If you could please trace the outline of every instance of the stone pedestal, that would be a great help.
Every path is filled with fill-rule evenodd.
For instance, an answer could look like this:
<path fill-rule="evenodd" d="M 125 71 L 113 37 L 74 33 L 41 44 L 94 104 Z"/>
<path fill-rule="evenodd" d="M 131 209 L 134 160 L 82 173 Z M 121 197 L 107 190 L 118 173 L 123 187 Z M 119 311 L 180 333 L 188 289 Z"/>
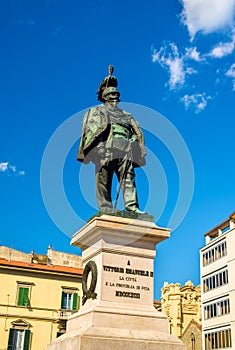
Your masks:
<path fill-rule="evenodd" d="M 168 229 L 158 227 L 151 222 L 118 217 L 105 214 L 99 217 L 95 217 L 72 237 L 71 244 L 81 248 L 84 267 L 90 262 L 97 268 L 97 281 L 94 292 L 87 293 L 88 298 L 78 312 L 69 318 L 65 335 L 58 338 L 48 346 L 48 350 L 155 350 L 182 350 L 186 349 L 181 341 L 168 333 L 167 317 L 154 309 L 153 302 L 153 270 L 156 245 L 170 236 Z M 87 279 L 87 289 L 94 281 L 94 275 L 90 272 Z"/>

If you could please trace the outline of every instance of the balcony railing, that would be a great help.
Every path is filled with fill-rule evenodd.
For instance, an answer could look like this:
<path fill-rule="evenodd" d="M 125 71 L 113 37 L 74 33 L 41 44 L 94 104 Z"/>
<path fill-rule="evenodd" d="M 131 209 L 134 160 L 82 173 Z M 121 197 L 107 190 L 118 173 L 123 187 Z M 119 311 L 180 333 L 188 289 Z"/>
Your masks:
<path fill-rule="evenodd" d="M 69 317 L 70 316 L 78 310 L 65 310 L 61 309 L 57 311 L 57 319 L 63 320 L 67 320 Z"/>

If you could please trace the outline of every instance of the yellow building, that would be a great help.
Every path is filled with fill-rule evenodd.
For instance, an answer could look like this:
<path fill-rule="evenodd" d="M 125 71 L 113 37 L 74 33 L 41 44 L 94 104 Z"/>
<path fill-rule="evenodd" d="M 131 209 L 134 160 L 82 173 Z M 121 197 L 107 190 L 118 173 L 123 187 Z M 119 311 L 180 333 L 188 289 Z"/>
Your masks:
<path fill-rule="evenodd" d="M 183 287 L 178 283 L 170 283 L 165 282 L 162 289 L 161 302 L 156 301 L 154 302 L 155 308 L 168 316 L 169 332 L 182 340 L 187 346 L 187 350 L 195 349 L 200 350 L 202 349 L 201 324 L 201 289 L 200 285 L 195 287 L 191 281 L 187 281 Z"/>
<path fill-rule="evenodd" d="M 46 350 L 46 346 L 54 339 L 65 332 L 67 318 L 79 309 L 82 290 L 81 279 L 82 281 L 82 264 L 80 256 L 54 251 L 49 246 L 47 255 L 26 254 L 6 247 L 0 246 L 0 281 L 1 285 L 0 302 L 0 350 Z"/>
<path fill-rule="evenodd" d="M 181 337 L 180 338 L 185 345 L 187 346 L 187 350 L 202 350 L 202 325 L 198 324 L 196 321 L 192 320 L 191 321 Z"/>

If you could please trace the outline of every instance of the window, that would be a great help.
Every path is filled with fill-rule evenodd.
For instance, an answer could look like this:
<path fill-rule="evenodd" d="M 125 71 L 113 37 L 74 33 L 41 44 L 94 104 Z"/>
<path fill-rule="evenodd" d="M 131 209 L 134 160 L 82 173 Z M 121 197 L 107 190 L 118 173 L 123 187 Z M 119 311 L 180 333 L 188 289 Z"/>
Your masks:
<path fill-rule="evenodd" d="M 205 350 L 219 349 L 232 348 L 231 333 L 231 329 L 225 329 L 220 331 L 208 333 L 205 334 Z"/>
<path fill-rule="evenodd" d="M 191 346 L 192 350 L 195 350 L 195 341 L 196 341 L 194 333 L 191 333 L 191 340 L 192 348 Z"/>
<path fill-rule="evenodd" d="M 228 271 L 227 269 L 209 277 L 203 279 L 203 291 L 206 292 L 208 291 L 224 285 L 228 283 Z"/>
<path fill-rule="evenodd" d="M 30 303 L 31 289 L 34 284 L 34 283 L 21 282 L 17 282 L 18 286 L 17 291 L 17 299 L 16 301 L 18 306 L 30 306 Z"/>
<path fill-rule="evenodd" d="M 61 304 L 61 309 L 70 310 L 77 310 L 78 308 L 78 293 L 74 290 L 69 290 L 67 289 L 62 291 Z"/>
<path fill-rule="evenodd" d="M 219 244 L 203 254 L 203 266 L 205 266 L 227 255 L 227 249 L 226 242 L 225 240 Z"/>
<path fill-rule="evenodd" d="M 29 350 L 30 342 L 30 330 L 16 329 L 11 328 L 10 330 L 8 344 L 7 350 Z"/>
<path fill-rule="evenodd" d="M 209 304 L 204 307 L 204 316 L 205 320 L 208 319 L 219 316 L 222 316 L 226 314 L 230 313 L 230 303 L 228 298 L 216 302 L 214 303 Z"/>
<path fill-rule="evenodd" d="M 28 306 L 29 304 L 29 287 L 20 287 L 19 285 L 18 290 L 18 298 L 17 305 L 20 306 Z"/>
<path fill-rule="evenodd" d="M 229 299 L 226 299 L 219 303 L 220 313 L 222 315 L 224 315 L 230 313 L 230 304 Z"/>

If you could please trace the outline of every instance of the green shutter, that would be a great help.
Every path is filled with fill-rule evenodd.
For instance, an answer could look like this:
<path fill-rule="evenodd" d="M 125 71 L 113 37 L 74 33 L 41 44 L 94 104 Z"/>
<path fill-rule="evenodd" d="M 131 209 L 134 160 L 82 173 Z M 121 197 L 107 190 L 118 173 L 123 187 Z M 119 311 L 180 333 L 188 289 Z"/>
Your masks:
<path fill-rule="evenodd" d="M 18 304 L 19 306 L 23 306 L 24 298 L 24 288 L 20 287 L 19 286 L 18 293 Z"/>
<path fill-rule="evenodd" d="M 77 310 L 78 308 L 78 293 L 74 293 L 73 296 L 73 303 L 72 308 L 73 310 Z"/>
<path fill-rule="evenodd" d="M 19 287 L 18 296 L 18 304 L 16 305 L 21 306 L 28 306 L 29 302 L 28 301 L 29 288 L 27 288 Z"/>
<path fill-rule="evenodd" d="M 14 331 L 15 330 L 11 328 L 9 333 L 8 344 L 7 350 L 12 350 L 13 344 Z"/>
<path fill-rule="evenodd" d="M 26 350 L 29 350 L 30 340 L 30 330 L 25 330 L 24 344 L 24 348 L 22 349 Z"/>
<path fill-rule="evenodd" d="M 29 294 L 29 288 L 24 288 L 24 292 L 23 303 L 24 306 L 28 306 L 29 302 L 28 296 Z"/>
<path fill-rule="evenodd" d="M 64 300 L 65 294 L 62 290 L 61 304 L 61 309 L 64 309 Z"/>

